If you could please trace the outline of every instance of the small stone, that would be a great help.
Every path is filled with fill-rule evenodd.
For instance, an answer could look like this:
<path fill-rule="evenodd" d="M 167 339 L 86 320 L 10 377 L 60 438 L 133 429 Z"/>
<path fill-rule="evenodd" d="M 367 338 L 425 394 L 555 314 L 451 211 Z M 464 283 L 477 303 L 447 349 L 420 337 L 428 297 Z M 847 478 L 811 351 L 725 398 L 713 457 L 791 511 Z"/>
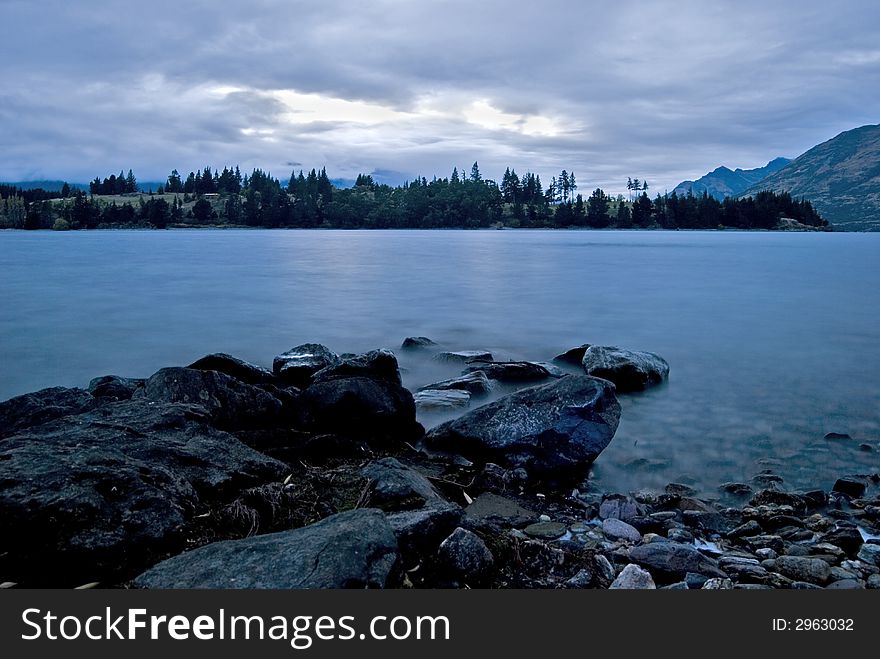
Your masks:
<path fill-rule="evenodd" d="M 605 535 L 612 540 L 624 540 L 628 542 L 635 543 L 641 541 L 642 537 L 638 530 L 631 525 L 618 519 L 610 518 L 603 521 L 602 528 Z"/>
<path fill-rule="evenodd" d="M 880 589 L 880 574 L 874 574 L 869 576 L 866 582 L 866 587 L 869 589 Z"/>
<path fill-rule="evenodd" d="M 528 526 L 523 529 L 524 533 L 529 536 L 537 539 L 552 540 L 562 537 L 566 532 L 566 526 L 558 522 L 539 522 Z"/>
<path fill-rule="evenodd" d="M 827 494 L 822 490 L 813 490 L 806 492 L 801 495 L 809 508 L 821 508 L 827 504 Z"/>
<path fill-rule="evenodd" d="M 565 587 L 573 589 L 585 589 L 590 587 L 594 576 L 591 570 L 584 568 L 579 571 L 565 582 Z"/>
<path fill-rule="evenodd" d="M 539 521 L 542 522 L 550 522 L 551 520 L 550 516 L 549 516 L 545 514 L 541 514 L 539 517 Z"/>
<path fill-rule="evenodd" d="M 439 545 L 439 557 L 442 563 L 457 577 L 466 581 L 482 579 L 491 568 L 494 562 L 493 555 L 481 538 L 471 531 L 459 527 Z"/>
<path fill-rule="evenodd" d="M 730 579 L 714 578 L 710 578 L 703 584 L 702 589 L 707 590 L 726 590 L 733 589 L 733 584 Z"/>
<path fill-rule="evenodd" d="M 681 581 L 665 586 L 661 587 L 661 589 L 670 590 L 687 590 L 688 586 L 687 582 Z"/>
<path fill-rule="evenodd" d="M 796 581 L 804 581 L 815 584 L 821 585 L 827 583 L 831 575 L 828 563 L 820 559 L 785 555 L 776 559 L 776 569 L 782 574 Z"/>
<path fill-rule="evenodd" d="M 664 491 L 668 494 L 683 496 L 694 496 L 698 493 L 694 488 L 682 483 L 670 483 L 665 486 Z"/>
<path fill-rule="evenodd" d="M 737 527 L 728 533 L 728 537 L 733 538 L 752 536 L 760 535 L 763 531 L 761 526 L 756 520 L 751 520 Z"/>
<path fill-rule="evenodd" d="M 594 562 L 596 569 L 596 577 L 606 587 L 612 583 L 616 577 L 616 573 L 610 561 L 603 554 L 596 554 L 594 558 Z"/>
<path fill-rule="evenodd" d="M 688 543 L 693 542 L 694 536 L 691 532 L 685 529 L 674 528 L 667 531 L 667 539 L 676 542 Z"/>
<path fill-rule="evenodd" d="M 401 347 L 403 349 L 414 350 L 427 348 L 438 345 L 428 337 L 418 336 L 416 337 L 408 337 L 403 340 Z"/>
<path fill-rule="evenodd" d="M 623 495 L 612 494 L 605 497 L 602 502 L 599 509 L 599 517 L 602 519 L 614 518 L 629 522 L 630 519 L 644 514 L 644 508 L 633 499 Z"/>
<path fill-rule="evenodd" d="M 852 478 L 840 478 L 835 483 L 831 491 L 843 493 L 854 498 L 862 497 L 866 489 L 865 483 L 859 480 Z"/>
<path fill-rule="evenodd" d="M 778 554 L 771 548 L 766 547 L 756 550 L 755 554 L 758 558 L 762 560 L 773 559 L 777 558 Z"/>
<path fill-rule="evenodd" d="M 862 544 L 862 546 L 857 555 L 859 559 L 870 565 L 880 567 L 880 545 L 868 543 Z"/>
<path fill-rule="evenodd" d="M 872 452 L 875 450 L 873 445 L 872 445 L 868 443 L 862 443 L 859 445 L 859 449 L 864 452 Z"/>
<path fill-rule="evenodd" d="M 688 572 L 685 576 L 685 582 L 689 589 L 701 589 L 706 582 L 708 581 L 709 577 L 700 574 Z"/>
<path fill-rule="evenodd" d="M 634 564 L 628 564 L 611 584 L 608 589 L 656 589 L 656 586 L 650 573 Z"/>
<path fill-rule="evenodd" d="M 721 485 L 719 489 L 726 493 L 736 496 L 749 496 L 753 491 L 752 487 L 745 483 L 729 482 Z"/>
<path fill-rule="evenodd" d="M 842 579 L 844 580 L 835 581 L 826 586 L 826 589 L 854 590 L 859 589 L 865 589 L 865 583 L 859 580 L 853 579 Z"/>

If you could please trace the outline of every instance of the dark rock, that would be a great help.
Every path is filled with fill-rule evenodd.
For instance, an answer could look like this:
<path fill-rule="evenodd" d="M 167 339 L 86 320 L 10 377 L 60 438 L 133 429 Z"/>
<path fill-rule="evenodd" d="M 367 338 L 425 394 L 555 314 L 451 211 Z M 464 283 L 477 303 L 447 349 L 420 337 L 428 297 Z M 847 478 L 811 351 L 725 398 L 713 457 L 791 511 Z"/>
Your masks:
<path fill-rule="evenodd" d="M 208 505 L 231 496 L 238 489 L 282 478 L 288 467 L 245 446 L 234 437 L 210 427 L 211 418 L 202 408 L 179 404 L 126 401 L 48 423 L 0 442 L 0 508 L 3 512 L 3 532 L 0 536 L 0 574 L 26 584 L 62 586 L 91 581 L 111 582 L 116 577 L 135 574 L 158 557 L 183 549 L 186 532 L 195 515 Z"/>
<path fill-rule="evenodd" d="M 870 565 L 880 567 L 880 544 L 864 543 L 861 547 L 857 555 L 860 560 Z"/>
<path fill-rule="evenodd" d="M 390 526 L 381 510 L 359 509 L 336 514 L 311 525 L 294 530 L 210 544 L 164 561 L 134 579 L 134 585 L 141 588 L 327 589 L 332 588 L 383 588 L 393 585 L 394 568 L 398 558 L 397 542 Z"/>
<path fill-rule="evenodd" d="M 859 580 L 853 579 L 845 579 L 843 580 L 834 581 L 827 586 L 826 585 L 826 590 L 848 590 L 865 589 L 865 583 Z"/>
<path fill-rule="evenodd" d="M 491 552 L 482 539 L 473 532 L 459 527 L 439 545 L 438 556 L 441 564 L 454 578 L 459 579 L 467 583 L 478 583 L 485 578 L 493 566 L 494 558 Z"/>
<path fill-rule="evenodd" d="M 313 384 L 302 392 L 302 401 L 306 411 L 305 426 L 314 432 L 334 432 L 368 438 L 411 440 L 418 438 L 423 431 L 415 419 L 415 404 L 411 393 L 403 387 L 386 381 L 360 377 L 336 379 Z"/>
<path fill-rule="evenodd" d="M 773 488 L 782 483 L 784 479 L 778 475 L 770 473 L 760 473 L 752 477 L 751 482 L 758 487 L 765 488 Z"/>
<path fill-rule="evenodd" d="M 408 337 L 403 340 L 401 347 L 402 349 L 411 350 L 423 349 L 432 347 L 438 345 L 438 344 L 429 338 L 420 336 L 418 337 Z"/>
<path fill-rule="evenodd" d="M 789 586 L 791 590 L 797 590 L 822 589 L 822 587 L 815 584 L 802 581 L 792 581 Z"/>
<path fill-rule="evenodd" d="M 433 554 L 441 541 L 445 538 L 462 522 L 462 511 L 460 507 L 452 503 L 446 502 L 432 502 L 427 506 L 420 509 L 387 514 L 387 518 L 397 538 L 400 550 L 404 557 L 414 554 L 422 555 Z"/>
<path fill-rule="evenodd" d="M 474 361 L 485 361 L 492 362 L 493 356 L 489 351 L 475 350 L 464 350 L 462 351 L 447 351 L 436 354 L 433 358 L 438 361 L 448 362 L 467 363 Z"/>
<path fill-rule="evenodd" d="M 571 589 L 583 589 L 590 588 L 594 579 L 594 574 L 592 570 L 588 568 L 582 568 L 572 577 L 565 581 L 565 587 Z"/>
<path fill-rule="evenodd" d="M 726 578 L 710 578 L 703 584 L 702 589 L 705 590 L 730 590 L 734 588 L 732 581 Z"/>
<path fill-rule="evenodd" d="M 853 438 L 850 435 L 845 433 L 829 432 L 824 437 L 825 439 L 834 440 L 848 440 Z"/>
<path fill-rule="evenodd" d="M 827 494 L 822 490 L 813 490 L 806 492 L 801 495 L 809 508 L 820 508 L 827 505 Z"/>
<path fill-rule="evenodd" d="M 859 445 L 859 449 L 864 452 L 872 452 L 875 450 L 874 446 L 869 443 L 860 443 Z"/>
<path fill-rule="evenodd" d="M 631 524 L 635 518 L 645 515 L 645 508 L 631 497 L 618 494 L 611 494 L 604 497 L 599 508 L 599 517 L 602 519 L 616 518 Z"/>
<path fill-rule="evenodd" d="M 867 589 L 880 589 L 880 574 L 872 574 L 867 578 L 866 585 Z"/>
<path fill-rule="evenodd" d="M 783 552 L 784 548 L 784 541 L 779 535 L 758 535 L 742 538 L 741 542 L 752 551 L 754 552 L 760 549 L 770 549 L 778 554 Z"/>
<path fill-rule="evenodd" d="M 590 346 L 590 344 L 584 344 L 580 346 L 572 348 L 561 354 L 560 354 L 553 358 L 553 362 L 575 366 L 581 366 L 585 352 Z"/>
<path fill-rule="evenodd" d="M 218 371 L 247 384 L 256 385 L 269 384 L 283 387 L 283 381 L 267 369 L 250 363 L 225 353 L 214 353 L 205 356 L 190 364 L 187 368 L 198 370 Z"/>
<path fill-rule="evenodd" d="M 681 581 L 665 586 L 661 587 L 661 589 L 666 590 L 688 590 L 688 585 L 686 581 Z"/>
<path fill-rule="evenodd" d="M 128 378 L 112 375 L 107 375 L 92 379 L 89 384 L 88 391 L 96 398 L 102 399 L 106 402 L 115 402 L 129 400 L 138 388 L 143 386 L 145 379 Z"/>
<path fill-rule="evenodd" d="M 640 589 L 656 589 L 656 586 L 650 573 L 637 565 L 633 564 L 627 564 L 609 587 L 609 589 Z"/>
<path fill-rule="evenodd" d="M 685 529 L 679 528 L 672 528 L 667 531 L 667 539 L 674 542 L 691 543 L 694 539 L 694 534 Z"/>
<path fill-rule="evenodd" d="M 735 538 L 753 536 L 759 535 L 763 533 L 763 530 L 760 524 L 754 520 L 750 520 L 732 530 L 727 535 L 731 538 Z"/>
<path fill-rule="evenodd" d="M 753 491 L 751 486 L 745 483 L 728 482 L 721 485 L 719 489 L 726 493 L 736 496 L 749 496 Z"/>
<path fill-rule="evenodd" d="M 719 569 L 716 562 L 702 554 L 692 546 L 673 542 L 656 542 L 638 546 L 630 550 L 630 560 L 646 568 L 661 581 L 667 583 L 680 580 L 685 577 L 687 573 L 696 573 L 709 577 L 716 577 L 725 578 L 727 575 Z"/>
<path fill-rule="evenodd" d="M 567 529 L 565 525 L 560 522 L 540 522 L 528 525 L 522 531 L 527 535 L 534 538 L 546 540 L 552 540 L 557 539 L 565 535 Z"/>
<path fill-rule="evenodd" d="M 620 407 L 611 385 L 602 380 L 585 376 L 569 375 L 548 384 L 524 389 L 470 411 L 459 418 L 437 426 L 425 436 L 427 448 L 460 453 L 469 459 L 497 462 L 509 467 L 523 467 L 531 474 L 548 475 L 558 479 L 574 472 L 581 474 L 610 442 L 616 430 L 620 414 Z"/>
<path fill-rule="evenodd" d="M 595 576 L 598 582 L 607 589 L 616 577 L 616 573 L 614 568 L 608 558 L 601 554 L 595 554 L 593 561 L 595 568 Z"/>
<path fill-rule="evenodd" d="M 82 413 L 94 408 L 101 402 L 93 397 L 88 391 L 77 388 L 53 387 L 15 397 L 0 403 L 0 438 L 16 434 L 24 429 L 39 425 L 65 416 Z"/>
<path fill-rule="evenodd" d="M 194 369 L 173 367 L 162 369 L 148 379 L 143 386 L 134 393 L 133 400 L 146 400 L 156 402 L 195 404 L 201 406 L 211 414 L 218 426 L 226 428 L 271 427 L 280 421 L 283 406 L 279 400 L 259 387 L 247 384 L 226 374 L 215 371 L 202 371 Z"/>
<path fill-rule="evenodd" d="M 850 526 L 839 526 L 839 527 L 829 531 L 821 536 L 819 540 L 820 543 L 827 543 L 838 547 L 851 557 L 855 556 L 863 544 L 863 540 L 861 535 L 857 528 Z"/>
<path fill-rule="evenodd" d="M 750 501 L 751 506 L 774 505 L 782 505 L 791 506 L 794 511 L 802 512 L 806 510 L 805 500 L 800 496 L 772 489 L 764 489 L 757 493 Z"/>
<path fill-rule="evenodd" d="M 611 540 L 624 540 L 631 543 L 636 543 L 641 541 L 641 534 L 636 528 L 625 522 L 614 518 L 610 518 L 603 521 L 602 528 L 604 534 Z"/>
<path fill-rule="evenodd" d="M 774 531 L 788 527 L 804 528 L 804 522 L 799 518 L 789 515 L 776 515 L 768 518 L 763 522 L 763 527 L 770 531 Z"/>
<path fill-rule="evenodd" d="M 690 572 L 685 575 L 684 581 L 689 589 L 701 589 L 708 580 L 710 578 L 704 575 Z"/>
<path fill-rule="evenodd" d="M 419 410 L 436 412 L 467 408 L 470 404 L 471 394 L 466 391 L 455 389 L 440 390 L 428 389 L 414 393 L 413 398 L 416 408 Z"/>
<path fill-rule="evenodd" d="M 490 525 L 506 528 L 513 527 L 518 528 L 534 522 L 538 517 L 536 513 L 521 506 L 516 501 L 491 493 L 484 493 L 479 496 L 469 505 L 465 509 L 465 515 L 468 523 L 479 527 Z"/>
<path fill-rule="evenodd" d="M 493 386 L 483 370 L 475 370 L 458 377 L 429 384 L 419 388 L 418 392 L 433 390 L 460 390 L 465 391 L 474 396 L 483 396 L 489 394 Z"/>
<path fill-rule="evenodd" d="M 359 474 L 371 480 L 371 485 L 367 505 L 390 512 L 420 508 L 430 501 L 443 501 L 441 496 L 426 477 L 414 470 L 401 464 L 396 458 L 386 457 L 372 462 L 361 470 Z"/>
<path fill-rule="evenodd" d="M 607 346 L 593 346 L 587 349 L 583 356 L 582 365 L 588 375 L 609 380 L 615 384 L 619 393 L 638 391 L 657 384 L 668 378 L 669 366 L 666 361 L 654 353 L 633 351 Z"/>
<path fill-rule="evenodd" d="M 401 386 L 401 378 L 398 363 L 394 353 L 388 350 L 380 349 L 343 359 L 336 364 L 328 366 L 314 373 L 311 382 L 313 384 L 341 378 L 363 377 L 386 381 Z"/>
<path fill-rule="evenodd" d="M 697 491 L 692 487 L 688 485 L 680 483 L 670 483 L 665 486 L 664 491 L 668 494 L 691 497 L 696 495 Z"/>
<path fill-rule="evenodd" d="M 534 362 L 521 361 L 499 362 L 488 361 L 484 362 L 472 360 L 472 365 L 466 368 L 465 373 L 481 371 L 490 379 L 502 382 L 517 383 L 542 381 L 550 377 L 551 373 L 546 367 Z"/>
<path fill-rule="evenodd" d="M 862 481 L 852 478 L 839 478 L 835 483 L 831 491 L 842 493 L 854 498 L 862 497 L 866 489 L 866 484 Z"/>
<path fill-rule="evenodd" d="M 779 557 L 775 560 L 776 570 L 785 576 L 795 581 L 799 581 L 822 585 L 826 583 L 830 577 L 830 567 L 828 563 L 820 559 L 804 557 L 783 555 Z"/>
<path fill-rule="evenodd" d="M 335 365 L 339 362 L 339 357 L 321 344 L 305 343 L 275 357 L 273 361 L 273 372 L 289 384 L 302 388 L 308 385 L 311 379 L 312 375 L 324 368 Z"/>

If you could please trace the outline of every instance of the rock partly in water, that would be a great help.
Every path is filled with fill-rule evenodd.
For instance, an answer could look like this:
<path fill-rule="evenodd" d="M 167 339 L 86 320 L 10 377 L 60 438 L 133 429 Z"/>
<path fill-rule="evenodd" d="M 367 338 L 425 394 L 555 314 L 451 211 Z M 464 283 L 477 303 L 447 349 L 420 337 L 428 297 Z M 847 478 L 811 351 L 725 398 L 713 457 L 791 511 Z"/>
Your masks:
<path fill-rule="evenodd" d="M 419 336 L 417 337 L 406 337 L 402 343 L 401 348 L 407 350 L 413 350 L 430 348 L 439 345 L 428 337 Z"/>
<path fill-rule="evenodd" d="M 91 380 L 88 387 L 88 391 L 96 398 L 101 399 L 106 402 L 115 402 L 127 400 L 131 398 L 138 388 L 142 387 L 145 381 L 144 379 L 128 378 L 112 375 L 108 375 L 95 378 Z"/>
<path fill-rule="evenodd" d="M 203 408 L 178 404 L 125 401 L 41 425 L 0 442 L 0 507 L 3 511 L 3 532 L 0 536 L 0 575 L 26 584 L 60 586 L 91 581 L 107 582 L 127 571 L 135 574 L 157 557 L 183 549 L 186 532 L 195 515 L 212 502 L 221 501 L 238 489 L 282 478 L 288 467 L 251 449 L 231 435 L 211 428 L 211 419 Z"/>
<path fill-rule="evenodd" d="M 514 383 L 539 382 L 548 379 L 551 375 L 550 371 L 544 366 L 535 362 L 521 361 L 495 362 L 490 361 L 484 362 L 473 360 L 470 366 L 466 368 L 465 372 L 481 371 L 490 379 L 502 382 Z"/>
<path fill-rule="evenodd" d="M 261 388 L 243 382 L 233 377 L 217 371 L 207 371 L 175 367 L 162 369 L 146 380 L 143 387 L 137 390 L 133 399 L 157 402 L 194 404 L 205 408 L 212 416 L 218 426 L 226 428 L 271 427 L 277 425 L 282 415 L 282 402 Z"/>
<path fill-rule="evenodd" d="M 493 357 L 492 353 L 484 350 L 464 350 L 460 351 L 445 351 L 434 355 L 434 359 L 438 361 L 458 363 L 467 363 L 473 361 L 492 361 Z"/>
<path fill-rule="evenodd" d="M 425 442 L 428 448 L 458 453 L 472 460 L 492 461 L 511 467 L 523 467 L 530 473 L 562 477 L 568 472 L 583 473 L 604 448 L 610 443 L 619 422 L 620 410 L 613 388 L 608 382 L 587 376 L 569 375 L 548 384 L 524 389 L 473 410 L 459 418 L 437 426 L 426 435 Z"/>
<path fill-rule="evenodd" d="M 466 391 L 457 389 L 437 390 L 429 389 L 416 392 L 413 396 L 414 402 L 418 410 L 433 412 L 447 411 L 466 408 L 470 405 L 471 394 Z"/>
<path fill-rule="evenodd" d="M 398 363 L 394 353 L 389 350 L 380 349 L 340 360 L 338 364 L 328 366 L 313 374 L 312 384 L 341 378 L 362 377 L 386 381 L 401 386 L 401 378 Z"/>
<path fill-rule="evenodd" d="M 582 366 L 587 374 L 609 380 L 617 386 L 618 392 L 640 391 L 666 380 L 669 372 L 669 365 L 664 359 L 654 353 L 628 350 L 607 346 L 590 346 L 583 355 Z"/>
<path fill-rule="evenodd" d="M 832 432 L 828 432 L 824 437 L 825 439 L 834 440 L 848 440 L 853 438 L 848 434 L 844 433 Z"/>
<path fill-rule="evenodd" d="M 468 372 L 461 376 L 429 384 L 419 388 L 419 391 L 438 390 L 460 390 L 465 391 L 474 396 L 483 396 L 489 394 L 492 388 L 492 384 L 484 371 L 478 369 Z"/>
<path fill-rule="evenodd" d="M 708 577 L 727 578 L 726 574 L 719 569 L 715 561 L 705 556 L 692 546 L 673 542 L 655 542 L 634 547 L 630 552 L 630 559 L 648 570 L 661 581 L 668 583 L 681 580 L 689 573 L 699 574 Z"/>
<path fill-rule="evenodd" d="M 832 491 L 841 493 L 854 498 L 860 497 L 865 493 L 866 487 L 865 482 L 855 478 L 839 478 L 835 483 L 832 489 Z"/>
<path fill-rule="evenodd" d="M 494 558 L 491 552 L 482 539 L 471 531 L 459 527 L 441 543 L 438 552 L 440 563 L 452 577 L 468 583 L 478 583 L 485 578 L 493 566 Z"/>
<path fill-rule="evenodd" d="M 16 434 L 22 430 L 48 422 L 65 416 L 78 414 L 94 408 L 102 402 L 88 392 L 79 388 L 53 387 L 15 397 L 0 403 L 0 438 Z"/>
<path fill-rule="evenodd" d="M 268 369 L 250 363 L 225 353 L 212 353 L 197 360 L 187 367 L 191 369 L 215 371 L 225 374 L 247 384 L 256 385 L 269 384 L 283 387 L 283 382 Z"/>
<path fill-rule="evenodd" d="M 313 524 L 295 530 L 213 543 L 161 562 L 135 579 L 134 585 L 141 588 L 166 589 L 180 588 L 299 589 L 383 588 L 393 586 L 398 555 L 397 542 L 391 527 L 381 510 L 359 509 L 333 515 Z"/>
<path fill-rule="evenodd" d="M 581 366 L 585 352 L 591 347 L 591 344 L 583 344 L 583 345 L 569 349 L 553 358 L 553 362 L 573 366 Z"/>
<path fill-rule="evenodd" d="M 311 380 L 312 375 L 324 368 L 335 365 L 339 362 L 339 357 L 322 344 L 306 343 L 291 349 L 275 357 L 273 361 L 273 372 L 289 384 L 301 388 L 307 386 Z"/>
<path fill-rule="evenodd" d="M 303 391 L 301 398 L 305 411 L 304 426 L 313 432 L 336 433 L 368 440 L 392 439 L 406 441 L 417 439 L 424 431 L 416 421 L 416 411 L 412 394 L 405 388 L 387 381 L 361 377 L 335 379 L 314 384 Z"/>
<path fill-rule="evenodd" d="M 633 564 L 627 564 L 611 584 L 608 589 L 628 589 L 632 590 L 649 589 L 656 589 L 655 583 L 650 573 L 637 565 Z"/>

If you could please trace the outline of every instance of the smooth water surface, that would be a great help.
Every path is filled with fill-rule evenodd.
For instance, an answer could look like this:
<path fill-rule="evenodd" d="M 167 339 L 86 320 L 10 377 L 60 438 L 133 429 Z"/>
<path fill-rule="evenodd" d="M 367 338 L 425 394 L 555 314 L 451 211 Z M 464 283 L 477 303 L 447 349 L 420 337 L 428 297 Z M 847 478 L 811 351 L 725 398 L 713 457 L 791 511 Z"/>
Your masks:
<path fill-rule="evenodd" d="M 657 351 L 672 364 L 669 384 L 642 394 L 622 397 L 623 416 L 617 436 L 595 465 L 595 478 L 608 489 L 652 488 L 673 480 L 693 483 L 709 493 L 722 481 L 747 479 L 765 468 L 783 475 L 789 485 L 828 487 L 842 473 L 878 471 L 878 453 L 858 449 L 861 442 L 879 445 L 880 414 L 880 234 L 688 232 L 496 231 L 180 231 L 0 232 L 0 399 L 53 385 L 84 386 L 91 377 L 107 373 L 145 377 L 164 365 L 183 365 L 209 352 L 224 351 L 267 366 L 278 352 L 307 341 L 322 342 L 339 352 L 398 346 L 406 335 L 426 335 L 452 348 L 488 348 L 499 357 L 543 360 L 583 342 Z M 415 387 L 445 373 L 412 356 L 401 355 L 406 385 Z M 834 442 L 822 438 L 829 431 L 850 433 L 855 440 Z"/>

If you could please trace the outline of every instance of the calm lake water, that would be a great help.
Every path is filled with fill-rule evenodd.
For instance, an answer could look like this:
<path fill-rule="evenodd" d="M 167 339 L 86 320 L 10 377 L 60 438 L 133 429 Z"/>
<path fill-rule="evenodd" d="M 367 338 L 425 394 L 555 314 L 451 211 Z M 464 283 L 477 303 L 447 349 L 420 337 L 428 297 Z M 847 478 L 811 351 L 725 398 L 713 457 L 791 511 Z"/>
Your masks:
<path fill-rule="evenodd" d="M 183 365 L 207 353 L 221 350 L 267 366 L 278 352 L 307 341 L 321 342 L 339 352 L 398 346 L 406 335 L 426 335 L 454 349 L 491 349 L 497 357 L 544 360 L 583 342 L 657 351 L 672 365 L 669 384 L 642 394 L 622 397 L 623 415 L 617 436 L 595 465 L 594 476 L 602 487 L 620 490 L 659 487 L 670 481 L 693 483 L 710 495 L 721 481 L 744 480 L 767 468 L 783 476 L 790 487 L 829 487 L 840 474 L 877 472 L 880 453 L 859 450 L 861 441 L 878 446 L 880 434 L 880 234 L 811 234 L 694 232 L 478 231 L 182 231 L 0 232 L 0 399 L 52 385 L 85 386 L 91 377 L 107 373 L 145 377 L 165 365 Z M 401 355 L 406 385 L 414 387 L 455 373 L 413 356 Z M 822 438 L 827 431 L 850 433 L 855 440 L 834 442 Z"/>

